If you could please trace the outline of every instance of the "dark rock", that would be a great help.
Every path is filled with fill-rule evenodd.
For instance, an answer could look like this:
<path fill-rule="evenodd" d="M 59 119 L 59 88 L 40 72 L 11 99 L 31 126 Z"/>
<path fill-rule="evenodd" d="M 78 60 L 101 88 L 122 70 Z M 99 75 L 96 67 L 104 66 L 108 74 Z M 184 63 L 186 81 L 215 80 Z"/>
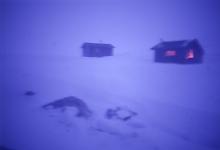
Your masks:
<path fill-rule="evenodd" d="M 111 109 L 111 108 L 106 110 L 106 114 L 105 115 L 107 119 L 118 119 L 123 121 L 127 121 L 131 119 L 132 118 L 137 115 L 137 113 L 128 109 L 123 108 L 119 107 L 114 108 L 116 109 Z"/>
<path fill-rule="evenodd" d="M 27 96 L 32 96 L 36 94 L 35 92 L 31 91 L 26 91 L 25 94 Z"/>
<path fill-rule="evenodd" d="M 73 96 L 68 96 L 70 97 L 65 97 L 61 99 L 56 100 L 47 104 L 42 106 L 45 109 L 58 109 L 62 111 L 65 111 L 67 107 L 75 107 L 77 110 L 78 111 L 76 115 L 78 117 L 88 118 L 92 116 L 92 112 L 88 107 L 86 103 L 82 100 Z"/>

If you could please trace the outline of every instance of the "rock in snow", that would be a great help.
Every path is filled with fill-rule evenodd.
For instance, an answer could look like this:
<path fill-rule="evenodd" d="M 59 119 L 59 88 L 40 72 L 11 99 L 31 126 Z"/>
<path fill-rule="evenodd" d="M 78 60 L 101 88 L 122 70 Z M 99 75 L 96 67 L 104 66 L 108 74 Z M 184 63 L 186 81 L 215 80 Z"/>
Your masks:
<path fill-rule="evenodd" d="M 106 113 L 105 115 L 107 119 L 118 119 L 123 121 L 127 121 L 131 119 L 132 118 L 137 115 L 137 113 L 129 109 L 118 107 L 114 108 L 116 109 L 107 109 Z"/>
<path fill-rule="evenodd" d="M 65 97 L 54 101 L 49 103 L 42 106 L 43 109 L 50 110 L 60 110 L 60 112 L 56 113 L 54 113 L 59 123 L 62 123 L 66 127 L 67 131 L 70 131 L 72 127 L 73 128 L 78 125 L 83 126 L 85 130 L 89 129 L 96 132 L 103 133 L 119 137 L 131 137 L 133 138 L 139 136 L 137 135 L 139 134 L 132 130 L 130 132 L 131 126 L 127 125 L 126 122 L 132 118 L 137 115 L 137 113 L 127 108 L 116 106 L 118 107 L 107 109 L 104 114 L 100 114 L 104 120 L 100 119 L 102 118 L 97 118 L 97 116 L 92 116 L 94 117 L 85 121 L 89 121 L 85 123 L 88 125 L 84 127 L 84 125 L 80 123 L 80 120 L 74 121 L 74 116 L 79 117 L 86 118 L 86 119 L 91 117 L 93 113 L 88 106 L 83 100 L 73 96 L 68 96 L 70 97 Z M 123 126 L 124 132 L 121 131 L 119 126 Z M 119 122 L 115 122 L 115 120 L 119 120 Z M 125 130 L 126 127 L 129 130 Z"/>
<path fill-rule="evenodd" d="M 88 118 L 92 116 L 92 112 L 88 107 L 86 103 L 82 100 L 76 97 L 72 96 L 67 96 L 69 97 L 65 97 L 54 101 L 42 106 L 45 109 L 58 109 L 62 111 L 66 111 L 69 107 L 74 107 L 78 110 L 77 111 L 76 115 L 77 117 Z"/>
<path fill-rule="evenodd" d="M 32 96 L 36 94 L 34 91 L 29 90 L 25 92 L 24 95 L 28 96 Z"/>

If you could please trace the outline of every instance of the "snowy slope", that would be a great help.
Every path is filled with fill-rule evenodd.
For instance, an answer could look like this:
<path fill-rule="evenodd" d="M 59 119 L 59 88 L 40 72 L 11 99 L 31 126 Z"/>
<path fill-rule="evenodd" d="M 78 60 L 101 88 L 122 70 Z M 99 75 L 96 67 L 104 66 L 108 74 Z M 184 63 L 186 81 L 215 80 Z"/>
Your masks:
<path fill-rule="evenodd" d="M 124 149 L 131 150 L 178 150 L 193 150 L 197 149 L 202 150 L 215 150 L 220 149 L 220 135 L 219 128 L 220 124 L 219 99 L 219 94 L 217 90 L 220 86 L 218 78 L 220 71 L 210 63 L 197 65 L 156 64 L 142 57 L 120 56 L 100 58 L 60 57 L 9 56 L 5 58 L 3 90 L 3 108 L 4 114 L 3 121 L 4 125 L 3 136 L 3 143 L 4 145 L 17 150 L 83 150 L 103 149 L 112 150 L 120 150 Z M 75 96 L 83 99 L 92 110 L 94 115 L 89 119 L 76 118 L 71 110 L 63 112 L 55 111 L 47 111 L 42 109 L 42 105 L 67 96 Z M 105 119 L 105 113 L 108 108 L 114 108 L 118 106 L 127 108 L 139 114 L 128 121 L 123 121 L 115 119 Z M 28 90 L 33 90 L 37 94 L 32 96 L 27 96 L 23 94 Z"/>

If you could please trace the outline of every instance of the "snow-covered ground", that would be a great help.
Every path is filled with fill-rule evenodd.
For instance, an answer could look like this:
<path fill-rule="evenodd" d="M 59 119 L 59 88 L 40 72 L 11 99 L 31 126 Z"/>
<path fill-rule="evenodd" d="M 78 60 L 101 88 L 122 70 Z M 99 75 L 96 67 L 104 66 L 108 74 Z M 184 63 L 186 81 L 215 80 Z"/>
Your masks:
<path fill-rule="evenodd" d="M 3 114 L 1 125 L 3 125 L 3 137 L 0 144 L 16 150 L 99 150 L 103 149 L 108 150 L 220 150 L 220 118 L 219 103 L 220 95 L 218 89 L 220 89 L 220 72 L 215 62 L 206 62 L 200 65 L 188 65 L 166 64 L 154 63 L 143 56 L 139 57 L 125 56 L 120 56 L 97 58 L 69 57 L 56 57 L 28 56 L 17 55 L 13 56 L 6 56 L 2 67 L 3 73 L 3 86 L 2 90 Z M 83 100 L 93 112 L 92 118 L 87 119 L 75 117 L 72 110 L 63 112 L 57 111 L 48 111 L 43 109 L 42 106 L 53 101 L 68 96 L 74 96 Z M 105 114 L 107 109 L 121 107 L 134 111 L 138 114 L 127 121 L 115 119 L 106 119 Z M 28 90 L 34 91 L 37 94 L 31 96 L 23 95 Z"/>

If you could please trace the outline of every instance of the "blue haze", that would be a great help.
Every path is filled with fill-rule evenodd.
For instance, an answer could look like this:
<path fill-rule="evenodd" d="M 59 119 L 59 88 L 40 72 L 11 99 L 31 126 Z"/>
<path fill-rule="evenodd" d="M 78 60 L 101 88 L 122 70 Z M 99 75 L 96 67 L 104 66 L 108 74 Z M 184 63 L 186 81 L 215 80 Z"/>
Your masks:
<path fill-rule="evenodd" d="M 0 4 L 0 63 L 0 75 L 1 83 L 0 100 L 1 104 L 0 125 L 0 145 L 16 150 L 97 150 L 101 149 L 116 150 L 220 150 L 220 113 L 219 109 L 220 103 L 220 79 L 219 41 L 220 29 L 220 2 L 216 0 L 126 0 L 117 1 L 113 0 L 54 0 L 2 0 Z M 199 40 L 205 51 L 204 63 L 199 65 L 157 64 L 153 62 L 153 51 L 149 49 L 161 40 L 170 40 L 195 39 Z M 70 95 L 82 98 L 94 112 L 95 117 L 88 121 L 69 117 L 70 112 L 63 116 L 52 112 L 52 118 L 40 107 L 54 100 Z M 114 56 L 99 58 L 81 58 L 81 46 L 83 42 L 108 43 L 115 45 Z M 103 117 L 106 109 L 118 106 L 124 106 L 138 113 L 131 122 L 126 123 L 115 120 L 110 121 Z M 23 94 L 28 90 L 33 90 L 37 94 L 29 97 Z M 96 129 L 104 133 L 97 133 L 90 129 Z"/>

